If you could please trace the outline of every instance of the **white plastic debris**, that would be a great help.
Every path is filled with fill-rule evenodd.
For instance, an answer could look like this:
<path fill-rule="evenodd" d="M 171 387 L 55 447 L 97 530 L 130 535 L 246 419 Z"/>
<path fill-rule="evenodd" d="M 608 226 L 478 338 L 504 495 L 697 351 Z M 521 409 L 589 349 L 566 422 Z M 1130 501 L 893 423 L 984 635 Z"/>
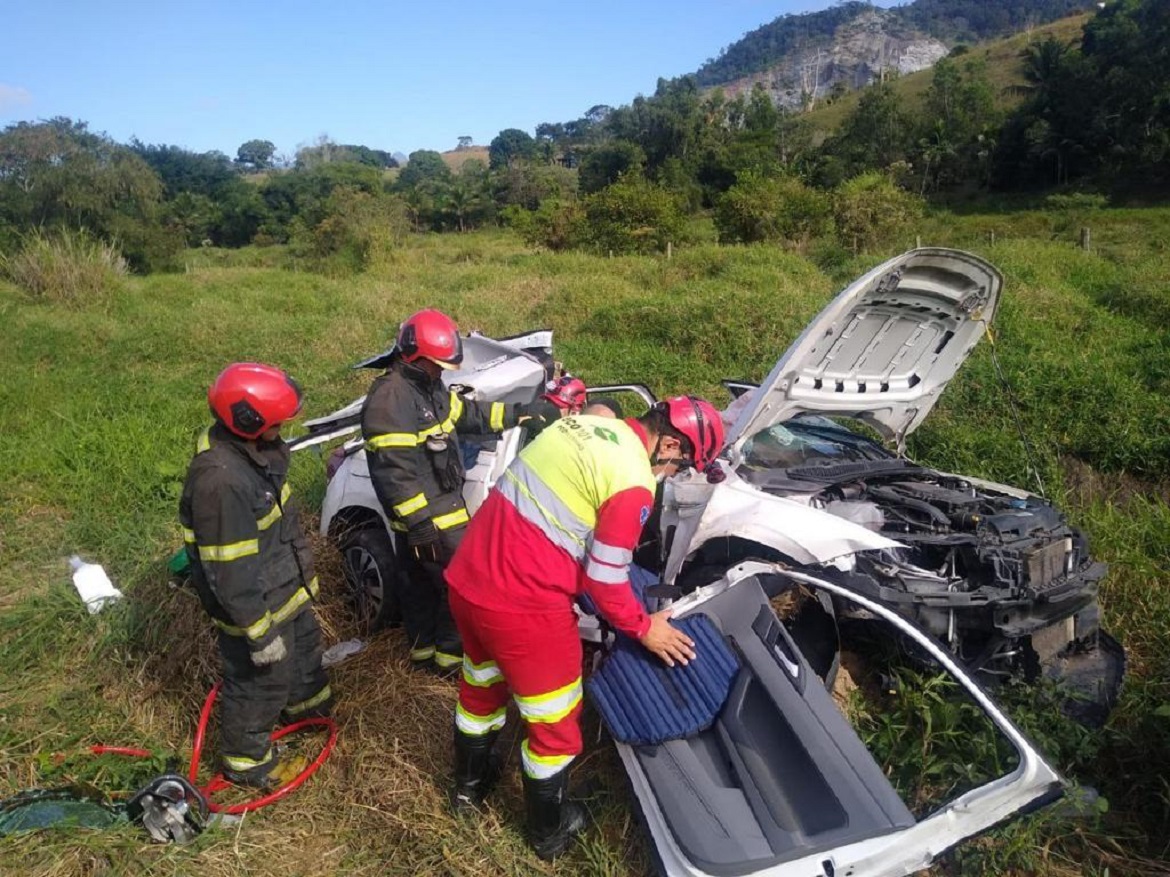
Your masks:
<path fill-rule="evenodd" d="M 364 641 L 356 639 L 352 639 L 338 643 L 325 650 L 322 656 L 321 667 L 326 668 L 342 663 L 350 657 L 362 651 L 366 645 Z"/>
<path fill-rule="evenodd" d="M 73 571 L 72 580 L 82 600 L 85 604 L 90 614 L 95 614 L 100 611 L 108 604 L 121 599 L 123 595 L 112 583 L 102 565 L 85 562 L 77 554 L 69 557 L 69 564 Z"/>

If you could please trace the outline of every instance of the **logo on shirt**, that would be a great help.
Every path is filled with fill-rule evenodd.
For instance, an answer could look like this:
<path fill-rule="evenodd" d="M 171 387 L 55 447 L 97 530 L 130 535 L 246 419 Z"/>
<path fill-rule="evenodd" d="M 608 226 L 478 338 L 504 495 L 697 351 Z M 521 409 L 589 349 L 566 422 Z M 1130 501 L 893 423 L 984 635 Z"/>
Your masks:
<path fill-rule="evenodd" d="M 618 438 L 615 432 L 606 428 L 600 427 L 594 427 L 593 431 L 598 437 L 616 444 L 618 443 Z"/>
<path fill-rule="evenodd" d="M 640 512 L 639 519 L 641 525 L 645 525 L 649 517 L 652 509 L 648 506 L 643 506 Z"/>

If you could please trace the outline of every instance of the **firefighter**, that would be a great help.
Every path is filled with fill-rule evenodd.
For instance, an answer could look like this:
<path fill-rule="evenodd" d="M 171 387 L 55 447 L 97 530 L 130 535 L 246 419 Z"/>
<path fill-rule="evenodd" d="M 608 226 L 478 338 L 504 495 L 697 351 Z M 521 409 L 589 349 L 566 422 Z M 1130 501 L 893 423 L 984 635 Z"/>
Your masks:
<path fill-rule="evenodd" d="M 546 392 L 541 397 L 556 406 L 561 416 L 567 416 L 579 414 L 585 405 L 587 396 L 587 389 L 585 383 L 580 379 L 566 373 L 558 380 L 549 382 L 546 388 Z"/>
<path fill-rule="evenodd" d="M 560 414 L 556 408 L 542 399 L 530 407 L 470 401 L 442 384 L 442 371 L 457 368 L 463 357 L 462 342 L 453 319 L 439 311 L 427 308 L 414 314 L 401 324 L 386 372 L 375 379 L 362 408 L 361 421 L 371 480 L 396 537 L 396 555 L 402 560 L 406 574 L 399 597 L 413 666 L 446 675 L 457 671 L 463 658 L 458 633 L 450 614 L 442 573 L 462 538 L 469 517 L 462 494 L 465 473 L 458 433 L 495 433 L 522 423 L 534 433 Z"/>
<path fill-rule="evenodd" d="M 312 555 L 287 483 L 290 453 L 280 436 L 280 426 L 300 411 L 302 390 L 284 371 L 266 364 L 236 363 L 225 368 L 209 389 L 208 400 L 215 423 L 200 435 L 180 500 L 180 518 L 196 591 L 217 628 L 224 683 L 220 692 L 221 754 L 225 775 L 231 782 L 264 788 L 275 784 L 277 763 L 269 738 L 279 717 L 290 721 L 329 713 L 334 701 L 322 662 L 321 632 L 310 604 L 319 590 Z"/>
<path fill-rule="evenodd" d="M 687 395 L 660 402 L 638 419 L 621 420 L 585 415 L 558 420 L 518 455 L 480 508 L 447 572 L 451 605 L 464 645 L 463 675 L 455 718 L 455 766 L 451 801 L 456 811 L 471 811 L 480 804 L 499 771 L 491 748 L 504 722 L 510 693 L 528 730 L 521 751 L 529 841 L 542 859 L 554 859 L 584 827 L 584 811 L 567 798 L 568 765 L 583 748 L 580 729 L 582 649 L 572 602 L 586 594 L 619 632 L 635 639 L 669 665 L 694 657 L 692 640 L 668 623 L 669 609 L 649 616 L 629 586 L 628 567 L 642 528 L 651 512 L 657 482 L 686 467 L 705 471 L 721 449 L 724 433 L 717 410 L 707 402 Z"/>

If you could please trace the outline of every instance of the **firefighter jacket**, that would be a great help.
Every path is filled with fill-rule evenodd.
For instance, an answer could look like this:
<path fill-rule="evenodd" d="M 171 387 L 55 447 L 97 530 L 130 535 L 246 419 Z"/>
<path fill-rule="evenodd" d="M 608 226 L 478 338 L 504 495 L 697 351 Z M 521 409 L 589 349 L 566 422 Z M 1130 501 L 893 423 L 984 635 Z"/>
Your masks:
<path fill-rule="evenodd" d="M 462 495 L 465 472 L 457 433 L 474 434 L 496 433 L 516 425 L 521 406 L 470 401 L 414 365 L 395 358 L 385 373 L 374 380 L 362 408 L 361 423 L 370 476 L 379 499 L 388 515 L 393 529 L 404 531 L 429 519 L 441 531 L 467 523 L 469 518 Z"/>
<path fill-rule="evenodd" d="M 518 613 L 538 613 L 571 608 L 574 598 L 587 593 L 611 625 L 632 637 L 640 638 L 650 626 L 649 617 L 629 586 L 628 569 L 639 535 L 651 511 L 656 483 L 648 457 L 645 431 L 637 421 L 585 416 L 563 418 L 544 430 L 509 466 L 477 513 L 445 574 L 450 589 L 468 602 L 487 609 Z"/>
<path fill-rule="evenodd" d="M 264 647 L 316 596 L 318 588 L 310 548 L 300 525 L 296 503 L 291 503 L 287 477 L 290 451 L 282 442 L 272 443 L 244 440 L 217 423 L 199 437 L 195 456 L 190 465 L 180 502 L 180 519 L 195 586 L 203 605 L 218 627 L 230 635 L 243 637 L 253 651 Z"/>

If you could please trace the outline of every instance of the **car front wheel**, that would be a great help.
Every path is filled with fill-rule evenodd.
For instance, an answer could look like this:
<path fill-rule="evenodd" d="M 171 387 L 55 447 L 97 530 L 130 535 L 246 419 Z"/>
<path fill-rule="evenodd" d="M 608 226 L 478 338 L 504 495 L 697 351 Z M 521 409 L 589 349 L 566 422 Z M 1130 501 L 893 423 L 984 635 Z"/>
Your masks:
<path fill-rule="evenodd" d="M 400 619 L 398 592 L 399 570 L 390 535 L 380 527 L 367 527 L 350 532 L 342 542 L 341 549 L 344 572 L 359 625 L 370 631 L 398 623 Z"/>

